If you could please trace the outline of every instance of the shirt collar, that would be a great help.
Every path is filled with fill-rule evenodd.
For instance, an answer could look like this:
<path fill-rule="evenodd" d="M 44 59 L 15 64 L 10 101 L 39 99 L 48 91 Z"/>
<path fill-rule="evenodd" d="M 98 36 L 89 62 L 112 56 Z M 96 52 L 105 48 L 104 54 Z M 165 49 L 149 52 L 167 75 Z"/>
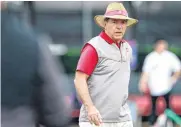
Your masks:
<path fill-rule="evenodd" d="M 104 40 L 110 44 L 114 43 L 114 42 L 103 30 L 99 35 L 100 37 L 104 39 Z M 124 43 L 126 41 L 122 39 L 121 42 Z"/>
<path fill-rule="evenodd" d="M 104 40 L 110 44 L 114 43 L 114 42 L 103 30 L 99 35 L 100 37 L 104 39 Z"/>

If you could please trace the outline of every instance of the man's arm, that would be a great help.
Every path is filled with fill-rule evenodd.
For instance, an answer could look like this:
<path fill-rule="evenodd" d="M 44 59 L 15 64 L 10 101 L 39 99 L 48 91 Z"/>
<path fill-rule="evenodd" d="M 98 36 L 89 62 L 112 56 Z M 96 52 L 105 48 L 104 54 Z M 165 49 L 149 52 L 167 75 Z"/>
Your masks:
<path fill-rule="evenodd" d="M 75 83 L 75 87 L 80 98 L 82 102 L 86 108 L 86 109 L 88 113 L 88 118 L 90 122 L 96 125 L 100 125 L 102 121 L 101 118 L 101 116 L 99 112 L 94 105 L 92 101 L 89 93 L 88 88 L 87 80 L 89 76 L 86 74 L 82 72 L 78 71 L 76 71 L 74 82 Z"/>
<path fill-rule="evenodd" d="M 89 76 L 89 75 L 86 74 L 82 72 L 78 71 L 76 71 L 75 77 L 74 81 L 75 87 L 80 98 L 82 102 L 86 107 L 87 108 L 94 105 L 93 104 L 93 103 L 89 94 L 87 82 L 87 80 Z"/>
<path fill-rule="evenodd" d="M 146 93 L 147 91 L 148 93 L 148 81 L 149 73 L 152 67 L 152 60 L 149 59 L 151 59 L 150 56 L 151 55 L 147 55 L 144 61 L 143 67 L 142 68 L 142 72 L 139 84 L 139 88 L 140 92 Z"/>
<path fill-rule="evenodd" d="M 90 122 L 95 124 L 96 125 L 100 125 L 101 121 L 101 117 L 99 112 L 94 105 L 92 101 L 89 93 L 87 81 L 90 75 L 91 75 L 95 68 L 97 64 L 98 60 L 98 56 L 96 51 L 91 45 L 87 44 L 86 44 L 82 51 L 77 67 L 74 81 L 75 85 L 75 87 L 80 98 L 82 102 L 85 107 L 88 114 L 88 118 Z"/>
<path fill-rule="evenodd" d="M 75 75 L 75 79 L 74 81 L 77 92 L 81 100 L 86 107 L 87 108 L 89 106 L 93 105 L 92 101 L 89 94 L 87 80 L 90 75 L 91 75 L 95 68 L 97 64 L 98 60 L 98 56 L 96 51 L 93 46 L 89 45 L 91 44 L 86 44 L 83 48 L 78 63 Z"/>
<path fill-rule="evenodd" d="M 175 71 L 171 78 L 171 84 L 174 85 L 180 77 L 181 75 L 181 71 L 177 71 L 176 73 Z"/>
<path fill-rule="evenodd" d="M 142 72 L 139 84 L 139 90 L 144 93 L 147 92 L 148 86 L 147 87 L 148 81 L 148 73 L 144 72 Z"/>
<path fill-rule="evenodd" d="M 180 77 L 181 75 L 181 63 L 178 57 L 174 54 L 172 56 L 172 60 L 171 60 L 174 73 L 173 74 L 171 78 L 171 84 L 174 85 Z"/>
<path fill-rule="evenodd" d="M 181 70 L 176 72 L 175 72 L 172 77 L 172 78 L 177 80 L 178 79 L 180 78 L 181 74 Z"/>

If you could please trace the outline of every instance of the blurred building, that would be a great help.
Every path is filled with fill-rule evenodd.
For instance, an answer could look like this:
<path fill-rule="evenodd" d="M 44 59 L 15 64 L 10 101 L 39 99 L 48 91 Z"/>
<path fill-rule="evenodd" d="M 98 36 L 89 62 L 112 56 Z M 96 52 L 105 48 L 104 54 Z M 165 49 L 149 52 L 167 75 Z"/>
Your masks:
<path fill-rule="evenodd" d="M 73 45 L 87 40 L 88 41 L 92 36 L 96 36 L 100 30 L 93 21 L 93 17 L 97 14 L 103 14 L 109 1 L 103 2 L 79 2 L 35 2 L 35 7 L 37 20 L 36 27 L 40 29 L 49 33 L 57 43 L 59 42 L 68 44 Z M 181 2 L 161 2 L 157 1 L 151 2 L 142 2 L 140 1 L 136 2 L 124 2 L 127 9 L 128 7 L 129 14 L 139 19 L 139 24 L 136 26 L 136 33 L 126 36 L 130 39 L 135 38 L 140 43 L 152 43 L 156 38 L 161 37 L 167 39 L 170 43 L 179 44 L 181 37 L 180 35 L 181 31 L 181 26 L 180 24 L 181 16 L 177 13 L 181 11 L 180 5 L 181 7 Z M 128 32 L 129 35 L 132 32 Z"/>
<path fill-rule="evenodd" d="M 94 22 L 93 17 L 98 14 L 103 14 L 107 6 L 110 1 L 106 1 L 102 2 L 102 1 L 97 2 L 97 1 L 93 2 L 85 1 L 81 2 L 77 1 L 72 2 L 70 1 L 64 2 L 66 1 L 59 1 L 52 2 L 48 1 L 42 2 L 44 1 L 34 1 L 35 11 L 35 28 L 45 32 L 49 33 L 53 39 L 55 43 L 65 43 L 70 46 L 75 46 L 89 40 L 92 36 L 96 36 L 100 30 Z M 181 32 L 181 26 L 180 24 L 181 16 L 177 13 L 181 11 L 180 5 L 181 7 L 181 2 L 177 1 L 173 2 L 163 2 L 155 1 L 151 2 L 143 1 L 135 1 L 131 2 L 127 1 L 123 2 L 128 10 L 129 14 L 139 19 L 139 23 L 134 27 L 129 29 L 126 38 L 130 39 L 135 38 L 140 44 L 151 43 L 158 37 L 165 38 L 168 42 L 173 43 L 180 46 L 181 44 L 180 42 L 181 38 L 180 34 Z"/>

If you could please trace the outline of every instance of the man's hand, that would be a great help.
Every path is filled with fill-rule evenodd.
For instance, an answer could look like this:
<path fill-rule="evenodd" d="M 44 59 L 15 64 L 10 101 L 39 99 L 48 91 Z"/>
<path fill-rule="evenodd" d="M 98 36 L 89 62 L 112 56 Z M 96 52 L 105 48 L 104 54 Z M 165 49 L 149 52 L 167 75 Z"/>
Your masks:
<path fill-rule="evenodd" d="M 139 86 L 139 88 L 140 92 L 144 93 L 148 93 L 149 92 L 148 87 L 146 83 L 141 83 Z"/>
<path fill-rule="evenodd" d="M 89 106 L 86 108 L 88 113 L 88 118 L 91 124 L 96 124 L 94 125 L 98 126 L 102 123 L 102 119 L 100 114 L 98 110 L 97 110 L 95 106 L 91 105 L 93 106 Z"/>

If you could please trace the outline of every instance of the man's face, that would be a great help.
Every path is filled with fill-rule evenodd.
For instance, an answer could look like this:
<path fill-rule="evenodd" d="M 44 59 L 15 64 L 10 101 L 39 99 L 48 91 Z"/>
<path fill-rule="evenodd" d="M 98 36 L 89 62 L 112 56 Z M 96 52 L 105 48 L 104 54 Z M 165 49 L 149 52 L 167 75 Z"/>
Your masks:
<path fill-rule="evenodd" d="M 166 50 L 168 46 L 166 41 L 162 40 L 161 40 L 157 42 L 156 47 L 157 52 L 162 52 Z"/>
<path fill-rule="evenodd" d="M 109 19 L 105 21 L 105 31 L 108 35 L 110 37 L 115 41 L 120 41 L 123 37 L 127 28 L 127 20 L 119 19 Z"/>

